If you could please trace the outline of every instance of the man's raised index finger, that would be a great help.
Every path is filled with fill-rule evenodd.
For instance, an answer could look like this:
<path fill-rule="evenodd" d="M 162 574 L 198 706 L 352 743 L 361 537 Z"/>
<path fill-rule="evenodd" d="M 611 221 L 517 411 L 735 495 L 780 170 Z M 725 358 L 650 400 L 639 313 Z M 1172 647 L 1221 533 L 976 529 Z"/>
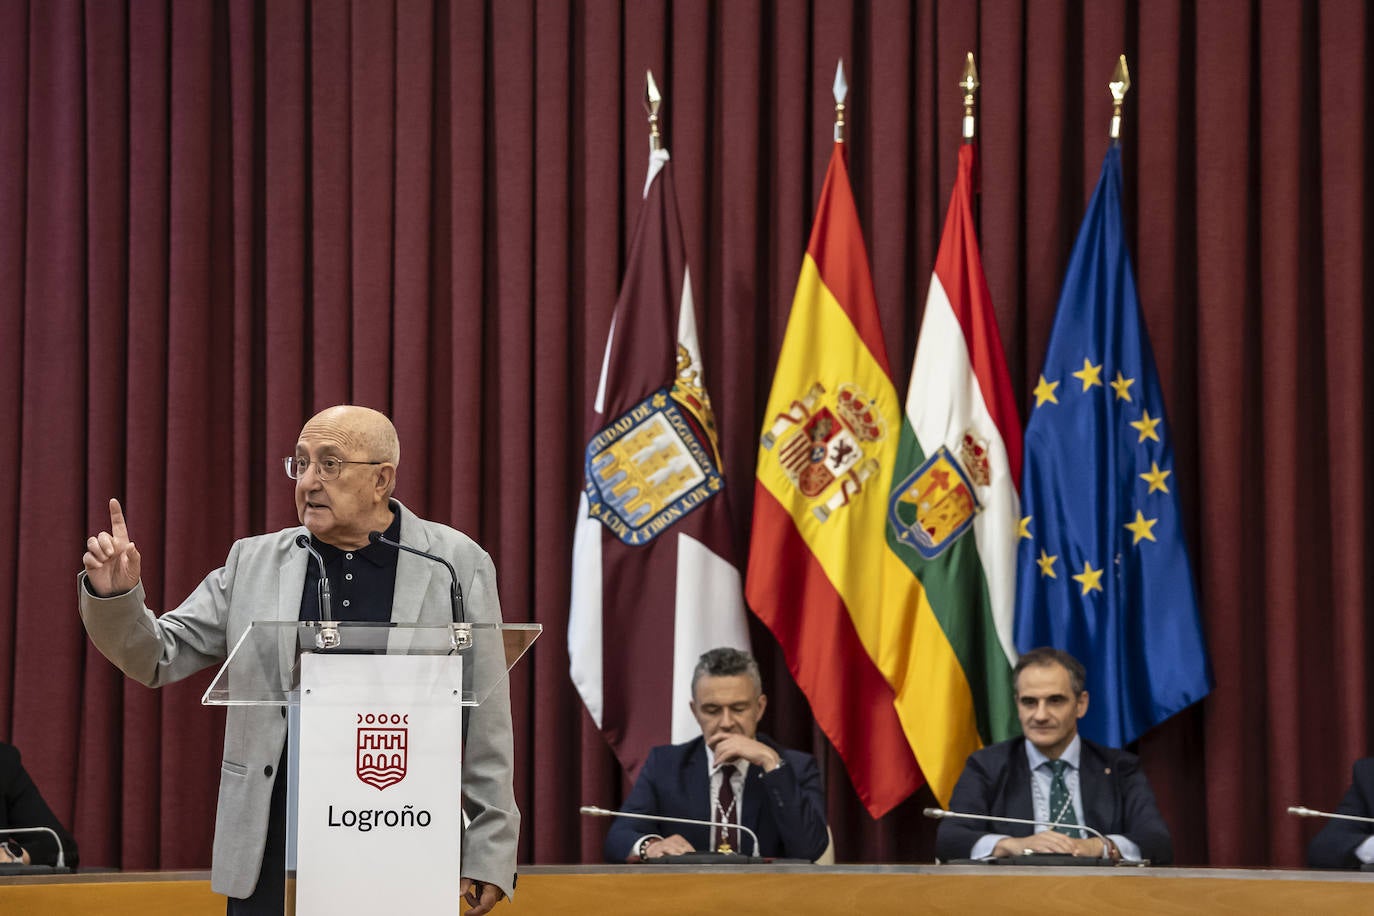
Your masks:
<path fill-rule="evenodd" d="M 114 537 L 128 540 L 127 528 L 122 508 L 117 498 L 111 498 L 109 506 L 111 525 L 111 533 Z"/>

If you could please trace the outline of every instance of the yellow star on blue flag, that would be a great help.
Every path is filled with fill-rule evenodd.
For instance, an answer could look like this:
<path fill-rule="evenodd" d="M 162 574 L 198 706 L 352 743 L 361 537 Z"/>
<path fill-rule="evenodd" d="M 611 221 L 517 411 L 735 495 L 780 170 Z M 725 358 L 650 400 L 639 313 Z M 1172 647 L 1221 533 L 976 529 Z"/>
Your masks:
<path fill-rule="evenodd" d="M 1019 539 L 1015 635 L 1020 652 L 1046 644 L 1069 652 L 1085 664 L 1092 702 L 1079 728 L 1087 738 L 1111 746 L 1125 746 L 1162 720 L 1205 697 L 1213 684 L 1186 546 L 1177 489 L 1164 482 L 1176 469 L 1157 371 L 1140 310 L 1123 227 L 1120 148 L 1114 145 L 1108 152 L 1068 266 L 1030 420 L 1025 431 L 1021 513 L 1035 519 L 1034 539 Z M 1084 392 L 1110 378 L 1113 397 L 1069 396 L 1055 399 L 1047 379 L 1079 378 Z M 1055 577 L 1047 557 L 1071 557 L 1078 574 Z"/>

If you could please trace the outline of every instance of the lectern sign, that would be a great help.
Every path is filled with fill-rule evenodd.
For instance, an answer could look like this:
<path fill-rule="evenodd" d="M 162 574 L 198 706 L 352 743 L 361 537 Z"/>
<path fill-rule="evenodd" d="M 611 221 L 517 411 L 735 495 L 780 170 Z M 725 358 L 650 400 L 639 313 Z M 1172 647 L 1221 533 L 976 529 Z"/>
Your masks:
<path fill-rule="evenodd" d="M 460 656 L 342 655 L 315 653 L 301 656 L 300 755 L 296 889 L 296 914 L 458 912 L 459 898 L 461 804 L 462 660 Z"/>
<path fill-rule="evenodd" d="M 408 725 L 409 715 L 397 713 L 358 713 L 356 775 L 364 783 L 382 790 L 403 780 L 406 774 L 407 742 L 409 729 L 403 726 Z M 389 723 L 394 727 L 376 727 Z"/>

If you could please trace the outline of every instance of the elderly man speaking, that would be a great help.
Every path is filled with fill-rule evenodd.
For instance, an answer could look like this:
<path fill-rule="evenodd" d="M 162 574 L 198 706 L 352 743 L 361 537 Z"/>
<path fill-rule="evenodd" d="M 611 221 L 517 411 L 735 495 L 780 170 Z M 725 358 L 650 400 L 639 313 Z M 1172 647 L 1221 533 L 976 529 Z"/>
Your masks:
<path fill-rule="evenodd" d="M 479 545 L 451 527 L 421 519 L 393 498 L 400 452 L 396 430 L 387 416 L 362 406 L 335 406 L 308 420 L 284 468 L 295 484 L 295 502 L 301 526 L 238 540 L 221 568 L 211 573 L 179 607 L 159 617 L 145 606 L 140 557 L 118 500 L 110 500 L 110 529 L 89 537 L 78 588 L 81 617 L 95 646 L 129 676 L 147 686 L 160 687 L 222 662 L 252 621 L 267 609 L 299 605 L 299 620 L 318 619 L 317 570 L 295 540 L 305 532 L 321 555 L 333 587 L 335 619 L 443 623 L 451 619 L 449 583 L 429 570 L 426 561 L 368 541 L 370 531 L 447 559 L 457 570 L 470 622 L 501 622 L 493 561 Z M 228 896 L 228 914 L 280 914 L 283 908 L 285 780 L 278 777 L 285 760 L 287 724 L 282 712 L 271 707 L 235 706 L 228 708 L 213 856 L 212 889 Z M 461 773 L 470 823 L 463 836 L 461 889 L 476 915 L 486 913 L 513 888 L 519 819 L 512 788 L 513 744 L 508 689 L 504 680 L 486 702 L 471 711 Z"/>

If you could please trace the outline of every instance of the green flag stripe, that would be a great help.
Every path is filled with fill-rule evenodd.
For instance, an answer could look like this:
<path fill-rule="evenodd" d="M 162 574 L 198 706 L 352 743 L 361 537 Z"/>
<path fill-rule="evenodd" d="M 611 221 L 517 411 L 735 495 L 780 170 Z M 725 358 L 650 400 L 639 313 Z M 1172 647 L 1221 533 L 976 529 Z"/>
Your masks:
<path fill-rule="evenodd" d="M 962 668 L 973 698 L 979 734 L 985 745 L 1011 737 L 1020 732 L 1012 690 L 1011 669 L 1000 642 L 993 619 L 984 570 L 972 530 L 967 531 L 956 543 L 934 560 L 928 560 L 897 539 L 891 524 L 886 526 L 887 544 L 921 582 L 933 611 Z M 897 483 L 927 460 L 909 421 L 904 418 L 893 482 Z"/>

